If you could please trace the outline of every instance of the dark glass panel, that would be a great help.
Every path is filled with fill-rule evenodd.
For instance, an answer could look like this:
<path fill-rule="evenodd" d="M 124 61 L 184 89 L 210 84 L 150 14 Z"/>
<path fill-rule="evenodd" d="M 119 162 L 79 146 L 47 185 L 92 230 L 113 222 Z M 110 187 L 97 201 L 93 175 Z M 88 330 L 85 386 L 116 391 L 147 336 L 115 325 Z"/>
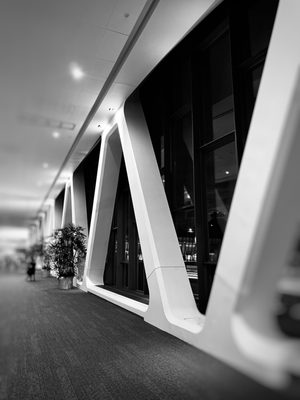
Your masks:
<path fill-rule="evenodd" d="M 165 140 L 164 136 L 161 136 L 160 139 L 160 167 L 162 170 L 165 166 Z"/>
<path fill-rule="evenodd" d="M 180 247 L 186 266 L 189 278 L 194 280 L 198 278 L 197 269 L 197 249 L 195 229 L 194 208 L 189 208 L 174 212 L 173 216 L 175 227 L 177 234 Z M 196 290 L 196 285 L 192 285 L 192 288 Z"/>
<path fill-rule="evenodd" d="M 59 223 L 59 227 L 60 229 L 61 219 L 62 219 L 63 207 L 65 193 L 65 189 L 63 189 L 56 198 L 55 201 L 55 209 L 56 217 Z"/>
<path fill-rule="evenodd" d="M 180 57 L 180 58 L 174 60 L 171 71 L 169 71 L 169 75 L 171 72 L 171 91 L 172 95 L 170 99 L 170 112 L 172 113 L 183 106 L 189 103 L 191 94 L 190 93 L 190 70 L 189 61 L 184 58 Z"/>
<path fill-rule="evenodd" d="M 207 211 L 208 229 L 208 248 L 207 261 L 216 262 L 218 258 L 224 233 L 237 176 L 237 169 L 235 143 L 232 142 L 220 148 L 205 154 L 205 168 L 206 190 Z"/>
<path fill-rule="evenodd" d="M 145 277 L 145 273 L 143 259 L 140 242 L 137 239 L 137 261 L 136 259 L 137 267 L 137 290 L 143 291 L 144 289 L 144 285 L 146 280 Z M 137 238 L 138 239 L 138 235 Z"/>
<path fill-rule="evenodd" d="M 129 216 L 129 193 L 126 193 L 123 197 L 123 227 L 124 237 L 123 241 L 124 245 L 123 252 L 123 261 L 129 261 L 129 223 L 130 225 Z"/>
<path fill-rule="evenodd" d="M 184 206 L 193 205 L 193 153 L 192 130 L 191 114 L 189 113 L 180 118 L 176 118 L 173 124 L 173 138 L 172 136 L 173 145 L 173 205 L 175 209 Z"/>
<path fill-rule="evenodd" d="M 205 135 L 205 140 L 208 141 L 218 138 L 234 130 L 233 101 L 233 95 L 231 69 L 229 34 L 226 33 L 216 40 L 209 48 L 207 52 L 208 68 L 208 87 L 207 85 L 208 94 L 203 100 L 208 108 L 211 120 L 211 130 L 206 128 Z"/>
<path fill-rule="evenodd" d="M 101 143 L 99 142 L 91 152 L 87 156 L 82 163 L 84 174 L 85 187 L 86 197 L 87 214 L 88 222 L 88 229 L 90 229 L 90 225 L 93 205 L 96 181 L 98 165 L 99 156 Z"/>
<path fill-rule="evenodd" d="M 109 240 L 107 256 L 104 274 L 103 280 L 104 278 L 104 284 L 107 285 L 115 285 L 116 281 L 117 259 L 118 244 L 117 241 L 117 228 L 113 228 L 111 231 Z"/>
<path fill-rule="evenodd" d="M 250 2 L 248 8 L 249 37 L 250 43 L 250 47 L 251 55 L 254 55 L 261 51 L 266 49 L 268 46 L 272 31 L 277 8 L 278 1 L 270 0 L 266 0 L 262 1 L 258 1 Z"/>
<path fill-rule="evenodd" d="M 115 204 L 113 217 L 112 222 L 112 226 L 109 240 L 108 249 L 105 267 L 104 275 L 103 279 L 105 285 L 115 285 L 116 281 L 117 260 L 118 248 L 118 231 L 117 210 L 117 206 Z"/>
<path fill-rule="evenodd" d="M 124 161 L 122 161 L 121 166 L 115 205 L 109 242 L 104 277 L 104 285 L 111 286 L 118 288 L 118 290 L 133 290 L 143 291 L 146 295 L 149 293 L 144 270 L 143 256 L 137 230 L 135 218 Z"/>

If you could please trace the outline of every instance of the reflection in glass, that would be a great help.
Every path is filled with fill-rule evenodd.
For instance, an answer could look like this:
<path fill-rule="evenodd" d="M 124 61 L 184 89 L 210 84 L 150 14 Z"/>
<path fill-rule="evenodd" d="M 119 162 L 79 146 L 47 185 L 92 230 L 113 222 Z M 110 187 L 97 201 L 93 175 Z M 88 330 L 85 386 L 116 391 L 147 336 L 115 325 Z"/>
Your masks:
<path fill-rule="evenodd" d="M 209 104 L 209 112 L 212 123 L 211 132 L 208 130 L 206 133 L 206 141 L 209 140 L 216 139 L 234 130 L 233 104 L 231 67 L 230 48 L 229 35 L 228 32 L 213 43 L 208 50 L 208 80 L 207 95 L 204 100 L 206 104 Z"/>
<path fill-rule="evenodd" d="M 195 229 L 194 214 L 194 208 L 192 207 L 187 209 L 181 210 L 176 212 L 174 216 L 174 222 L 182 255 L 185 263 L 189 278 L 194 279 L 198 279 L 197 268 L 197 249 Z"/>
<path fill-rule="evenodd" d="M 225 229 L 226 225 L 237 176 L 237 170 L 235 146 L 234 141 L 215 150 L 205 154 L 206 195 L 207 207 L 208 233 L 208 253 L 207 257 L 209 261 L 214 263 L 217 262 Z"/>
<path fill-rule="evenodd" d="M 128 235 L 125 235 L 124 248 L 124 261 L 129 261 L 129 246 Z"/>
<path fill-rule="evenodd" d="M 137 290 L 144 290 L 145 280 L 146 282 L 145 275 L 143 260 L 143 257 L 139 240 L 138 239 L 137 246 L 137 286 Z"/>
<path fill-rule="evenodd" d="M 137 230 L 135 218 L 124 161 L 122 161 L 120 172 L 116 199 L 109 242 L 104 275 L 104 285 L 126 291 L 139 291 L 139 295 L 148 295 L 149 293 L 145 275 L 142 251 Z"/>
<path fill-rule="evenodd" d="M 173 147 L 173 180 L 174 194 L 173 198 L 174 208 L 178 208 L 184 206 L 188 206 L 193 204 L 193 153 L 192 130 L 191 114 L 189 113 L 180 118 L 176 118 L 174 122 Z"/>
<path fill-rule="evenodd" d="M 162 170 L 165 166 L 165 150 L 164 137 L 163 134 L 160 138 L 160 167 Z"/>
<path fill-rule="evenodd" d="M 122 262 L 123 261 L 129 262 L 129 226 L 130 222 L 129 218 L 130 194 L 125 193 L 127 194 L 125 196 L 123 193 L 123 209 L 124 213 L 123 216 L 124 226 L 123 251 L 123 258 Z"/>

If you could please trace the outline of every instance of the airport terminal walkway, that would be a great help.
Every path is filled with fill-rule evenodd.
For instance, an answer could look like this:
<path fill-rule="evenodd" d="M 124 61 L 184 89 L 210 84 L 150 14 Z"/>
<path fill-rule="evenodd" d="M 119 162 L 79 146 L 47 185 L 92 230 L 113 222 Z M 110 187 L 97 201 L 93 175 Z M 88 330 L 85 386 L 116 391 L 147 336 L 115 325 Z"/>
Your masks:
<path fill-rule="evenodd" d="M 42 278 L 38 276 L 36 282 L 27 282 L 24 274 L 0 274 L 0 399 L 40 400 L 47 399 L 51 400 L 128 399 L 170 399 L 174 400 L 197 399 L 203 400 L 218 399 L 252 399 L 254 395 L 259 399 L 283 399 L 288 398 L 261 386 L 217 360 L 172 336 L 146 323 L 139 317 L 91 294 L 83 292 L 75 288 L 69 291 L 58 290 L 56 278 Z"/>

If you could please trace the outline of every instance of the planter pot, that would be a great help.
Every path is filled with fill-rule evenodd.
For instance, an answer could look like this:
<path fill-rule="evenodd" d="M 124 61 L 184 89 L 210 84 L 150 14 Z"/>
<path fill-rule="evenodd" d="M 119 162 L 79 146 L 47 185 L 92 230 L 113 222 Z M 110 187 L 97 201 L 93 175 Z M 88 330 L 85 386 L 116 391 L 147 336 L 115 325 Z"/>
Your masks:
<path fill-rule="evenodd" d="M 60 277 L 58 280 L 58 285 L 59 289 L 67 290 L 72 289 L 73 285 L 73 277 Z"/>
<path fill-rule="evenodd" d="M 45 278 L 50 277 L 50 271 L 48 270 L 42 269 L 42 277 Z"/>

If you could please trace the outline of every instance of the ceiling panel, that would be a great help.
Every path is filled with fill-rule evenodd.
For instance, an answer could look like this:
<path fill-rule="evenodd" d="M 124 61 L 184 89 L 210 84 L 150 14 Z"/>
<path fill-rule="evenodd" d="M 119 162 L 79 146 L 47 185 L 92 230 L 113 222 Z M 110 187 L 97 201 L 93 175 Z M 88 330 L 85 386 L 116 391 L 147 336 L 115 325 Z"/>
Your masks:
<path fill-rule="evenodd" d="M 2 0 L 1 4 L 0 21 L 0 181 L 1 192 L 13 207 L 9 208 L 0 200 L 0 225 L 10 223 L 23 225 L 35 217 L 38 209 L 50 187 L 99 93 L 142 10 L 147 0 Z M 182 37 L 192 20 L 213 1 L 205 0 L 166 0 L 158 2 L 157 9 L 124 65 L 115 83 L 109 91 L 98 112 L 74 153 L 74 157 L 60 177 L 51 195 L 57 193 L 73 169 L 99 137 L 98 124 L 106 125 L 115 112 L 108 108 L 117 109 L 136 86 L 177 41 Z M 71 66 L 75 63 L 82 68 L 83 78 L 76 81 L 71 74 Z M 179 19 L 171 26 L 167 22 L 179 13 Z M 20 200 L 15 204 L 16 196 Z M 190 14 L 190 21 L 185 17 Z M 59 137 L 54 138 L 54 131 Z"/>
<path fill-rule="evenodd" d="M 116 2 L 116 3 L 111 16 L 108 23 L 107 28 L 116 32 L 122 33 L 128 36 L 132 29 L 146 2 L 145 0 L 132 0 L 124 1 L 120 0 Z"/>

